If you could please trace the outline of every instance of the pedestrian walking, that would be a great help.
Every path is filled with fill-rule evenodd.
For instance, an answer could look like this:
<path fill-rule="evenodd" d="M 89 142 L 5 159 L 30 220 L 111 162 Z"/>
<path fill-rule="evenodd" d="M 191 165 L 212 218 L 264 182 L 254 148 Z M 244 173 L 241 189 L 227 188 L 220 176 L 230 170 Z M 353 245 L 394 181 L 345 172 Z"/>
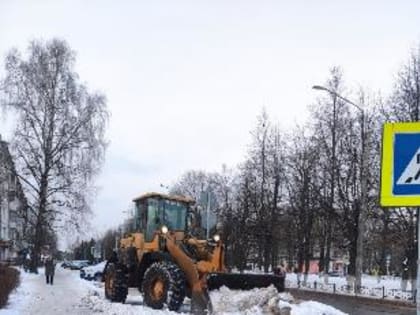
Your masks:
<path fill-rule="evenodd" d="M 30 269 L 30 265 L 31 257 L 29 252 L 28 252 L 25 257 L 24 261 L 24 265 L 23 267 L 25 272 L 28 272 Z"/>
<path fill-rule="evenodd" d="M 55 270 L 55 261 L 52 256 L 48 256 L 45 262 L 45 267 L 46 283 L 52 285 L 53 285 L 53 282 Z"/>

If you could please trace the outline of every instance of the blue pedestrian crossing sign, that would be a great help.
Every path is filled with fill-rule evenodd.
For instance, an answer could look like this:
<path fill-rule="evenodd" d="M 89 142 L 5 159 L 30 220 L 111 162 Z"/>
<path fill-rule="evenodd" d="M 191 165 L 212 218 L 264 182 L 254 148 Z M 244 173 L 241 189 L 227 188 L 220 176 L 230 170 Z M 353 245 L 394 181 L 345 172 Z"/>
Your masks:
<path fill-rule="evenodd" d="M 383 131 L 382 148 L 381 179 L 381 185 L 380 200 L 381 206 L 420 206 L 420 123 L 417 122 L 413 123 L 385 123 Z"/>

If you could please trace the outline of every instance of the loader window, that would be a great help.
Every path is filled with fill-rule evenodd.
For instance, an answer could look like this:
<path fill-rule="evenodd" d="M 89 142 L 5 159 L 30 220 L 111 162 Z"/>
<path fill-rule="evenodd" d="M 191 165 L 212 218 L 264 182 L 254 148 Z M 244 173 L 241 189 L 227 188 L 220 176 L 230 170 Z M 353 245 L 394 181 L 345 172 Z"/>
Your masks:
<path fill-rule="evenodd" d="M 138 221 L 140 226 L 142 226 L 141 222 L 145 222 L 144 228 L 141 228 L 142 231 L 145 230 L 145 240 L 148 242 L 152 241 L 155 231 L 161 228 L 162 225 L 166 225 L 170 230 L 180 230 L 184 231 L 186 228 L 186 221 L 188 205 L 182 202 L 164 199 L 158 199 L 150 198 L 143 204 L 138 203 L 136 207 L 140 217 Z M 142 213 L 146 213 L 146 221 L 141 220 L 143 219 Z"/>
<path fill-rule="evenodd" d="M 135 230 L 138 231 L 144 232 L 146 229 L 147 224 L 146 223 L 146 203 L 143 201 L 137 201 L 135 205 Z"/>
<path fill-rule="evenodd" d="M 164 220 L 170 230 L 185 230 L 186 221 L 187 207 L 186 205 L 182 203 L 177 201 L 167 200 L 163 200 Z"/>
<path fill-rule="evenodd" d="M 153 237 L 155 231 L 159 229 L 161 225 L 159 214 L 159 202 L 155 199 L 149 199 L 148 201 L 147 212 L 147 216 L 146 237 L 146 241 L 148 242 L 152 241 Z"/>

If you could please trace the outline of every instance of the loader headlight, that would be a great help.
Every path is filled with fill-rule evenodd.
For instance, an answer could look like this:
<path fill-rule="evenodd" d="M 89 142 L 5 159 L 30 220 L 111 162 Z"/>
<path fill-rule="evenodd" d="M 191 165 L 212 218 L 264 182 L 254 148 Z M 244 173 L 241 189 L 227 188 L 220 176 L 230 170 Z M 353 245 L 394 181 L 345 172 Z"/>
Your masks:
<path fill-rule="evenodd" d="M 215 234 L 213 237 L 213 240 L 216 242 L 220 241 L 220 235 L 219 234 Z"/>
<path fill-rule="evenodd" d="M 161 232 L 164 234 L 168 233 L 168 227 L 165 225 L 164 224 L 161 228 Z"/>

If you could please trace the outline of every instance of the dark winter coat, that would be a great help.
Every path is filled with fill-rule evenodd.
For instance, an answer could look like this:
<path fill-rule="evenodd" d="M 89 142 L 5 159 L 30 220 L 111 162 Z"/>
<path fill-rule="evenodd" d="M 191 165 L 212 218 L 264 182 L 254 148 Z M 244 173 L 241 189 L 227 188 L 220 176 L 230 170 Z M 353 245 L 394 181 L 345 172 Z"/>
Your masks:
<path fill-rule="evenodd" d="M 52 259 L 47 259 L 45 263 L 45 275 L 50 276 L 54 276 L 55 268 L 55 261 Z"/>

